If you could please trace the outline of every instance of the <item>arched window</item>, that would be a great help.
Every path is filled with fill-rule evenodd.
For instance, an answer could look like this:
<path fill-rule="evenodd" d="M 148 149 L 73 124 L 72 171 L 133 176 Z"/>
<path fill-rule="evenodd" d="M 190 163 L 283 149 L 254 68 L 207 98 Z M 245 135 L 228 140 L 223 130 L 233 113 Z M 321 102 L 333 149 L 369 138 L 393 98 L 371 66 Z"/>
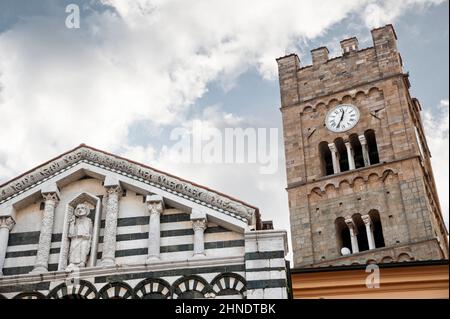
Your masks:
<path fill-rule="evenodd" d="M 366 139 L 367 143 L 369 156 L 370 162 L 371 165 L 379 163 L 379 155 L 377 145 L 377 143 L 374 130 L 370 129 L 365 131 L 364 135 Z"/>
<path fill-rule="evenodd" d="M 348 227 L 345 222 L 345 219 L 342 217 L 340 217 L 335 220 L 335 225 L 337 237 L 338 248 L 340 253 L 342 254 L 341 250 L 345 247 L 352 251 L 351 241 L 350 234 Z"/>
<path fill-rule="evenodd" d="M 364 167 L 364 161 L 362 147 L 359 139 L 357 134 L 351 134 L 349 137 L 349 141 L 353 150 L 354 154 L 354 158 L 355 166 L 356 170 L 358 168 Z"/>
<path fill-rule="evenodd" d="M 352 216 L 355 226 L 357 230 L 357 238 L 359 250 L 361 252 L 369 249 L 368 237 L 367 236 L 366 227 L 361 217 L 361 214 L 357 213 Z"/>
<path fill-rule="evenodd" d="M 341 172 L 348 171 L 349 169 L 349 165 L 346 147 L 344 142 L 342 138 L 337 138 L 334 142 L 336 146 L 336 149 L 339 154 L 339 158 L 340 170 Z"/>
<path fill-rule="evenodd" d="M 385 245 L 382 227 L 380 216 L 378 211 L 376 210 L 371 210 L 368 215 L 370 216 L 372 222 L 373 228 L 373 234 L 376 248 L 385 247 Z"/>
<path fill-rule="evenodd" d="M 321 161 L 322 167 L 322 175 L 331 175 L 334 173 L 333 168 L 332 157 L 331 152 L 328 146 L 328 142 L 322 141 L 319 145 L 319 156 Z"/>

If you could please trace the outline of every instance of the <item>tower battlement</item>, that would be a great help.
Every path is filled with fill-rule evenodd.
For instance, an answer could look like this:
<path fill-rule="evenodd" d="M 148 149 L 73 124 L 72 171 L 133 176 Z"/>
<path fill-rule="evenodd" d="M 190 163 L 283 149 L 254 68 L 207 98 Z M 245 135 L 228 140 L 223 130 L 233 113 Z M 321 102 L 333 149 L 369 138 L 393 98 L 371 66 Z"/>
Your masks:
<path fill-rule="evenodd" d="M 303 66 L 300 60 L 296 54 L 291 54 L 277 59 L 279 69 L 281 96 L 286 99 L 281 104 L 289 105 L 304 101 L 320 95 L 326 95 L 350 88 L 354 88 L 358 84 L 379 80 L 391 76 L 403 73 L 402 59 L 397 49 L 397 37 L 393 25 L 389 25 L 371 30 L 373 46 L 359 50 L 358 38 L 353 37 L 340 41 L 342 55 L 330 59 L 328 47 L 320 47 L 311 50 L 312 64 Z M 298 82 L 298 86 L 293 87 L 292 82 Z"/>

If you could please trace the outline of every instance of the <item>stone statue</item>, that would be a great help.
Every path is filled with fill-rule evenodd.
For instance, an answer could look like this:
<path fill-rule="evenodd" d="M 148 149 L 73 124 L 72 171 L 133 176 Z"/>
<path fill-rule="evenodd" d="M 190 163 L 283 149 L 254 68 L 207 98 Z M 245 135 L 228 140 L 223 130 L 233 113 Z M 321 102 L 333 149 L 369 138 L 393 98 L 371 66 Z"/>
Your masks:
<path fill-rule="evenodd" d="M 69 222 L 68 236 L 70 239 L 69 264 L 68 269 L 72 269 L 76 267 L 85 267 L 87 262 L 87 258 L 90 252 L 93 229 L 93 224 L 88 215 L 90 211 L 88 206 L 85 204 L 78 204 L 75 209 L 74 214 Z"/>

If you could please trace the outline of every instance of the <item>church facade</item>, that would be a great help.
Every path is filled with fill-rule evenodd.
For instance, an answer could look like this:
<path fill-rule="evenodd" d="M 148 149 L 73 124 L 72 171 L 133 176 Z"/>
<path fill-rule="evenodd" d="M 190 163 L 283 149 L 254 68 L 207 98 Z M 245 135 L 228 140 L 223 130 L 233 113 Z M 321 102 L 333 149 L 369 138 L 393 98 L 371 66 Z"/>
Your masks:
<path fill-rule="evenodd" d="M 218 192 L 149 167 L 84 145 L 80 146 L 2 185 L 0 191 L 0 298 L 75 298 L 79 299 L 110 298 L 249 298 L 287 298 L 287 273 L 285 257 L 287 250 L 286 232 L 264 228 L 257 208 Z"/>

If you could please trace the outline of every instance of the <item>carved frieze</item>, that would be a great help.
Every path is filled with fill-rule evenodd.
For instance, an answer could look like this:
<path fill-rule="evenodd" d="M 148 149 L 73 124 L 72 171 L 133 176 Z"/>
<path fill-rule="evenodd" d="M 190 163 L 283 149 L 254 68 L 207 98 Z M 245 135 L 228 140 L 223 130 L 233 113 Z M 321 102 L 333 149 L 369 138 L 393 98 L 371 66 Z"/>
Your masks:
<path fill-rule="evenodd" d="M 160 172 L 145 166 L 99 151 L 90 148 L 85 146 L 81 146 L 76 149 L 63 155 L 49 163 L 35 169 L 27 174 L 12 181 L 0 188 L 0 203 L 1 203 L 20 192 L 38 183 L 55 175 L 79 162 L 86 162 L 109 170 L 133 178 L 149 183 L 157 187 L 191 197 L 197 202 L 212 206 L 235 214 L 251 222 L 255 209 L 244 205 L 231 199 L 188 182 Z"/>

